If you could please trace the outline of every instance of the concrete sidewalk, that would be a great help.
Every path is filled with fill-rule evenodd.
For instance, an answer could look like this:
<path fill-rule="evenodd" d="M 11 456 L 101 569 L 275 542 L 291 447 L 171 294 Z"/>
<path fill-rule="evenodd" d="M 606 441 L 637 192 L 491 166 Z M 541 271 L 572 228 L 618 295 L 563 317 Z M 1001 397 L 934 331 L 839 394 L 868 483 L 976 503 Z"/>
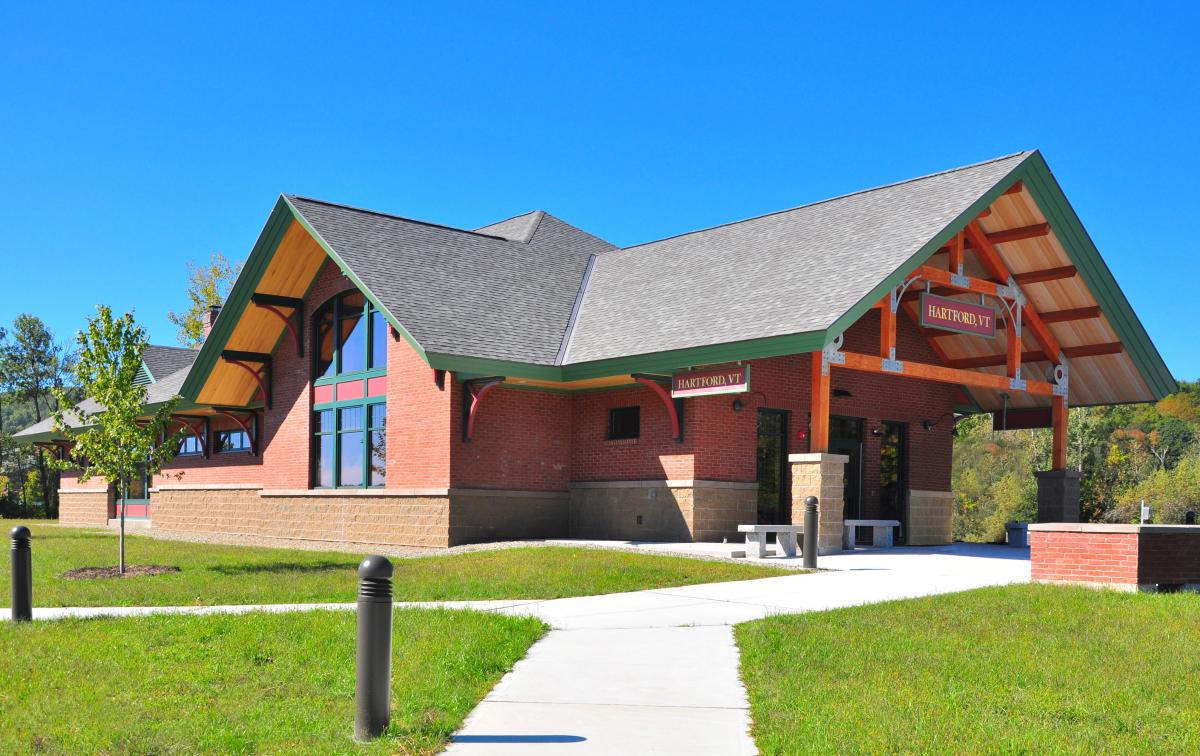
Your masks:
<path fill-rule="evenodd" d="M 453 754 L 499 753 L 726 754 L 754 753 L 746 694 L 740 678 L 731 624 L 774 615 L 818 610 L 1029 581 L 1028 550 L 958 544 L 946 547 L 867 550 L 821 558 L 820 565 L 830 572 L 551 601 L 496 609 L 505 613 L 538 615 L 555 629 L 532 649 L 470 715 L 447 752 Z"/>
<path fill-rule="evenodd" d="M 472 712 L 450 746 L 448 753 L 514 753 L 729 754 L 754 753 L 746 694 L 740 680 L 732 625 L 773 615 L 814 611 L 1029 581 L 1028 549 L 957 543 L 948 547 L 873 549 L 820 557 L 820 573 L 553 600 L 474 601 L 397 604 L 401 606 L 463 608 L 539 617 L 553 628 Z M 198 607 L 35 608 L 35 619 L 98 616 L 137 616 L 158 613 L 211 614 L 259 611 L 352 610 L 355 604 L 319 604 Z"/>

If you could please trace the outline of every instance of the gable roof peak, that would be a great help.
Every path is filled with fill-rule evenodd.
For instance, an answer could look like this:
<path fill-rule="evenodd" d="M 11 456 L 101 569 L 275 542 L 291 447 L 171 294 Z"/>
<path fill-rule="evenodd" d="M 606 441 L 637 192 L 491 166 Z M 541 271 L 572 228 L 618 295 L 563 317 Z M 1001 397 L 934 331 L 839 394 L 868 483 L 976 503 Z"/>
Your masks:
<path fill-rule="evenodd" d="M 286 194 L 284 196 L 288 201 L 315 204 L 337 209 L 354 212 L 407 223 L 411 223 L 432 228 L 502 240 L 502 236 L 412 218 L 330 201 L 300 195 Z"/>

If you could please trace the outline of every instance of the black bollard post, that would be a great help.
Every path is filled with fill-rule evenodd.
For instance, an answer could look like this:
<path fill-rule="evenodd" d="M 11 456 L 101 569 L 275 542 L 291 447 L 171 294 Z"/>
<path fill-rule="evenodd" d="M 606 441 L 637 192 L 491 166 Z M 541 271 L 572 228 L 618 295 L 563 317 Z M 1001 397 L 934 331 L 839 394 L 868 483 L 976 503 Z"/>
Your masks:
<path fill-rule="evenodd" d="M 1185 513 L 1185 524 L 1192 525 L 1196 524 L 1196 511 L 1190 510 Z"/>
<path fill-rule="evenodd" d="M 11 617 L 13 621 L 32 621 L 32 572 L 30 538 L 30 530 L 24 526 L 16 526 L 10 530 L 11 542 L 11 568 L 12 594 Z"/>
<path fill-rule="evenodd" d="M 808 496 L 805 500 L 805 505 L 803 527 L 803 546 L 802 555 L 804 568 L 813 569 L 817 567 L 819 525 L 818 506 L 818 499 L 814 496 Z"/>
<path fill-rule="evenodd" d="M 355 740 L 362 741 L 377 738 L 389 724 L 392 645 L 392 587 L 393 565 L 386 557 L 376 555 L 366 557 L 359 567 L 360 586 L 357 607 L 356 694 Z"/>

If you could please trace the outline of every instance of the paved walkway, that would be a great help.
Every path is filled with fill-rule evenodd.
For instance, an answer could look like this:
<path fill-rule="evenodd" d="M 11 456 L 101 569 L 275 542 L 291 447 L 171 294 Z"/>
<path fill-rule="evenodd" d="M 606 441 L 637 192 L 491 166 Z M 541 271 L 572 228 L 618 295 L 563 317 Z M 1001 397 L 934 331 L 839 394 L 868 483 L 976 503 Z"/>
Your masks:
<path fill-rule="evenodd" d="M 481 601 L 404 604 L 399 606 L 439 606 L 538 616 L 553 628 L 473 711 L 447 751 L 453 754 L 518 753 L 650 753 L 727 754 L 754 753 L 746 695 L 740 680 L 732 625 L 773 615 L 812 611 L 1029 581 L 1028 550 L 996 546 L 957 544 L 945 547 L 872 550 L 820 557 L 821 573 L 595 596 L 539 601 Z M 129 616 L 163 612 L 198 614 L 229 612 L 352 609 L 355 604 L 310 604 L 300 605 L 35 609 L 35 619 L 74 616 Z"/>

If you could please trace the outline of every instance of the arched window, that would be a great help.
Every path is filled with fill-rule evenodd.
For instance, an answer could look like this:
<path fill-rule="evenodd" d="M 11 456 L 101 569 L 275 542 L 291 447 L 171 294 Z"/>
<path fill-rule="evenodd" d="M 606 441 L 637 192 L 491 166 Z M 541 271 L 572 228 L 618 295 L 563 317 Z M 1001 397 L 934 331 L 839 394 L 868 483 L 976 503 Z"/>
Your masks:
<path fill-rule="evenodd" d="M 350 290 L 330 299 L 313 316 L 314 360 L 312 486 L 320 488 L 353 487 L 383 487 L 386 479 L 386 364 L 388 326 L 381 312 L 360 291 Z"/>

